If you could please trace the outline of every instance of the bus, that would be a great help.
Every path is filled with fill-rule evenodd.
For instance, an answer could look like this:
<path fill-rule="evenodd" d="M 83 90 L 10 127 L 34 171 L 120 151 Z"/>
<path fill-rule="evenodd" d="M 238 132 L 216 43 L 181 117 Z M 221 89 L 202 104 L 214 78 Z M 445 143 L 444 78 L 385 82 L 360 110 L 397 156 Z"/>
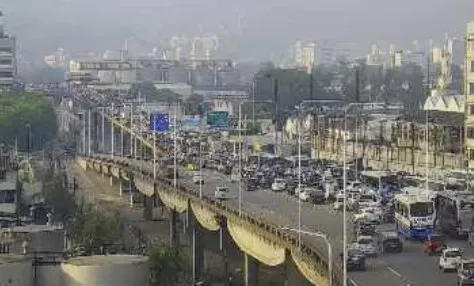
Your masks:
<path fill-rule="evenodd" d="M 466 238 L 472 226 L 472 219 L 474 216 L 474 194 L 469 191 L 457 191 L 453 192 L 440 193 L 435 200 L 437 224 L 442 232 L 447 234 Z"/>
<path fill-rule="evenodd" d="M 422 194 L 398 194 L 394 196 L 395 219 L 397 232 L 401 235 L 409 239 L 417 239 L 424 240 L 433 233 L 433 230 L 435 218 L 435 210 L 434 201 L 427 196 Z"/>

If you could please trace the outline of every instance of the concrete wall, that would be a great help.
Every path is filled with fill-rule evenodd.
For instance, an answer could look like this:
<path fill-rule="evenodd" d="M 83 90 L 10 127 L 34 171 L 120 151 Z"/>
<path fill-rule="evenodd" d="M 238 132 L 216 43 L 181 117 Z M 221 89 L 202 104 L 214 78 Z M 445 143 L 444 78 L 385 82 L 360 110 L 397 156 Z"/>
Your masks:
<path fill-rule="evenodd" d="M 8 255 L 3 255 L 0 259 L 0 285 L 30 286 L 32 286 L 33 280 L 33 270 L 32 263 L 31 259 L 24 257 Z"/>

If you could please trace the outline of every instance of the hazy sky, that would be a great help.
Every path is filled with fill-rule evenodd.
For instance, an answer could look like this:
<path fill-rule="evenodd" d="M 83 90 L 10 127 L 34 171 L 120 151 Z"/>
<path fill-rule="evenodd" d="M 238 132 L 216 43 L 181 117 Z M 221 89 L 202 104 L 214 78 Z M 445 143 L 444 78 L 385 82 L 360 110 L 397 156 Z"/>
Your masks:
<path fill-rule="evenodd" d="M 286 52 L 291 42 L 299 38 L 316 40 L 331 39 L 356 43 L 358 51 L 369 51 L 370 43 L 381 41 L 385 43 L 392 42 L 400 46 L 407 46 L 413 39 L 418 39 L 422 42 L 429 39 L 441 40 L 446 32 L 456 35 L 462 36 L 466 23 L 470 20 L 474 20 L 474 0 L 241 0 L 237 1 L 221 0 L 1 0 L 0 7 L 6 16 L 5 20 L 7 29 L 16 35 L 23 52 L 37 56 L 51 52 L 60 46 L 73 53 L 84 53 L 89 51 L 118 48 L 123 40 L 134 35 L 142 40 L 134 40 L 141 46 L 151 46 L 174 34 L 216 33 L 227 38 L 227 49 L 237 52 L 243 57 L 251 57 L 263 60 L 269 59 L 271 55 L 280 55 Z M 240 21 L 240 36 L 237 34 Z"/>

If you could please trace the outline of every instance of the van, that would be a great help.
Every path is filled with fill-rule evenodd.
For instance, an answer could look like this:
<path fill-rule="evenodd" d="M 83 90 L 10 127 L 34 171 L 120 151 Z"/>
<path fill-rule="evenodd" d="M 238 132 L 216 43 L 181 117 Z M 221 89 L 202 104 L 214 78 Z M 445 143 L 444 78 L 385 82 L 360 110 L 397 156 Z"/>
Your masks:
<path fill-rule="evenodd" d="M 222 200 L 232 199 L 231 198 L 231 197 L 229 189 L 226 187 L 217 187 L 215 193 L 215 199 Z"/>

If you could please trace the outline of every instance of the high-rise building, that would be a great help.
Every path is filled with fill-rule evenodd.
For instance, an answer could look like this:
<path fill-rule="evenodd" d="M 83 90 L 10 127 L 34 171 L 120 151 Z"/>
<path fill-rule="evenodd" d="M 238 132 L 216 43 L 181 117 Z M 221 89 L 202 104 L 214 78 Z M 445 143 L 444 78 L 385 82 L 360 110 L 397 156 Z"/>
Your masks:
<path fill-rule="evenodd" d="M 295 62 L 298 68 L 302 68 L 306 69 L 309 74 L 313 68 L 315 61 L 315 43 L 310 41 L 297 41 L 295 44 Z"/>
<path fill-rule="evenodd" d="M 466 158 L 468 163 L 468 168 L 474 168 L 474 21 L 470 21 L 467 26 L 466 41 L 465 63 L 464 67 L 465 71 L 464 87 L 466 100 L 465 107 L 465 128 L 466 132 L 465 141 Z"/>
<path fill-rule="evenodd" d="M 3 14 L 0 10 L 0 89 L 5 89 L 9 88 L 14 84 L 14 80 L 16 76 L 16 41 L 14 37 L 10 36 L 5 32 L 3 22 Z"/>

